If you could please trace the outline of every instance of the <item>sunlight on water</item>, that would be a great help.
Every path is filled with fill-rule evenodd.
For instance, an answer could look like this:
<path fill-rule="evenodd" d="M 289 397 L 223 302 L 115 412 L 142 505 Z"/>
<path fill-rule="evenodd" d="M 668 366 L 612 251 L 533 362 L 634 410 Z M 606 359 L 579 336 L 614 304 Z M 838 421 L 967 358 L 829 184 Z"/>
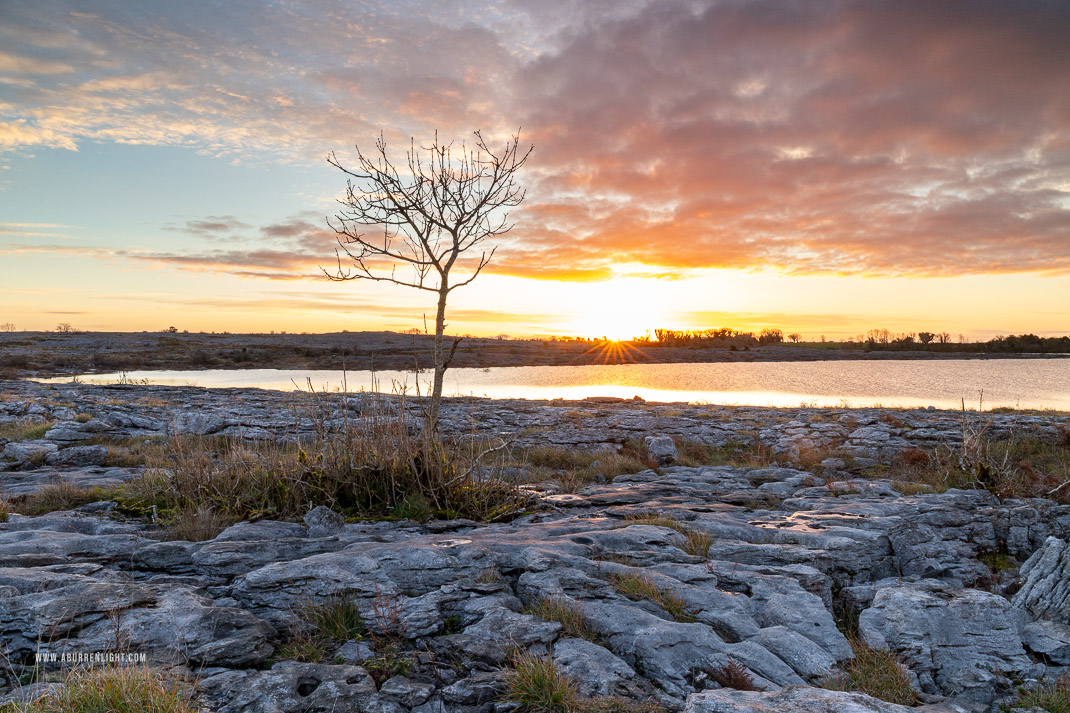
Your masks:
<path fill-rule="evenodd" d="M 983 391 L 983 408 L 1008 407 L 1070 410 L 1070 359 L 995 359 L 991 360 L 781 362 L 694 364 L 650 364 L 473 368 L 450 369 L 446 378 L 444 394 L 495 398 L 568 399 L 608 396 L 630 399 L 637 396 L 649 401 L 774 406 L 866 406 L 959 408 L 964 400 L 969 409 L 979 407 Z M 416 392 L 414 373 L 390 372 L 261 369 L 257 370 L 152 371 L 80 376 L 82 383 L 113 384 L 124 380 L 137 383 L 215 387 L 254 387 L 279 390 L 307 389 L 309 381 L 317 390 L 340 391 L 344 382 L 349 391 Z M 428 374 L 420 374 L 421 392 L 427 393 Z M 60 384 L 69 378 L 40 380 Z"/>

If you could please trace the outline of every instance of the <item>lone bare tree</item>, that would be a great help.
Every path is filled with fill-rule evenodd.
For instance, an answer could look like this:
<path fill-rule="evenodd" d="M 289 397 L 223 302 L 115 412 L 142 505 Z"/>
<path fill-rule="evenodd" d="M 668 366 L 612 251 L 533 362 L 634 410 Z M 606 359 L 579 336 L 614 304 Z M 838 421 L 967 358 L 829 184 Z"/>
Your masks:
<path fill-rule="evenodd" d="M 491 150 L 479 130 L 474 132 L 474 147 L 462 142 L 441 143 L 437 134 L 430 146 L 418 146 L 413 138 L 400 170 L 388 155 L 383 134 L 376 141 L 374 154 L 367 155 L 357 146 L 357 166 L 351 170 L 340 163 L 332 151 L 326 161 L 347 175 L 347 197 L 338 201 L 343 207 L 328 224 L 338 234 L 337 271 L 323 271 L 330 280 L 364 279 L 387 282 L 438 294 L 432 353 L 434 376 L 427 418 L 428 426 L 437 427 L 444 375 L 461 340 L 456 338 L 448 348 L 444 337 L 447 300 L 451 292 L 472 282 L 490 262 L 497 246 L 485 246 L 485 240 L 506 234 L 512 227 L 507 210 L 522 203 L 526 193 L 515 178 L 534 148 L 521 149 L 519 131 L 497 152 Z M 378 228 L 373 238 L 362 231 L 367 227 Z M 460 276 L 450 273 L 456 269 L 463 271 Z M 471 260 L 462 256 L 471 251 Z"/>

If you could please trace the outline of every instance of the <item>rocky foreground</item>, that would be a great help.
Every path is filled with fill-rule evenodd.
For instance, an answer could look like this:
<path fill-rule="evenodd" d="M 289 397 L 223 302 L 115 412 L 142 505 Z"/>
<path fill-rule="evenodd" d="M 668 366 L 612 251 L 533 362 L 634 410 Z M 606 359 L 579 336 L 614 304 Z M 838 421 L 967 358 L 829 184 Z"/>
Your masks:
<path fill-rule="evenodd" d="M 962 448 L 965 418 L 989 423 L 985 437 L 998 440 L 1023 431 L 1043 441 L 1065 438 L 1070 419 L 1057 415 L 972 415 L 926 410 L 770 409 L 619 402 L 550 403 L 456 399 L 444 405 L 443 427 L 448 433 L 501 437 L 522 445 L 611 450 L 638 438 L 660 466 L 566 493 L 553 481 L 526 485 L 535 500 L 530 512 L 508 523 L 480 524 L 466 520 L 350 522 L 321 507 L 300 522 L 244 521 L 203 542 L 163 541 L 159 525 L 115 516 L 108 501 L 34 517 L 10 513 L 0 529 L 0 700 L 27 699 L 51 684 L 26 682 L 37 653 L 142 652 L 153 662 L 186 667 L 195 678 L 202 705 L 221 713 L 348 710 L 425 713 L 517 710 L 506 694 L 507 673 L 521 652 L 550 657 L 591 701 L 610 696 L 693 713 L 795 711 L 856 713 L 918 710 L 855 693 L 830 691 L 855 652 L 832 615 L 857 621 L 857 642 L 898 654 L 923 711 L 994 711 L 1017 700 L 1016 687 L 1054 679 L 1070 661 L 1070 506 L 1043 499 L 1001 500 L 984 489 L 905 494 L 895 475 L 903 453 Z M 137 477 L 141 468 L 117 465 L 114 442 L 187 433 L 258 439 L 290 438 L 324 426 L 292 408 L 297 395 L 257 391 L 127 386 L 103 387 L 0 383 L 0 429 L 48 424 L 31 438 L 1 442 L 0 496 L 19 499 L 57 482 L 104 488 Z M 332 643 L 319 664 L 294 660 L 292 641 L 307 625 L 309 608 L 341 600 L 356 602 L 365 633 Z M 696 442 L 727 449 L 756 442 L 777 461 L 767 467 L 683 466 L 675 444 Z M 326 425 L 362 417 L 363 399 L 330 396 Z M 758 691 L 723 688 L 716 674 L 735 662 Z M 579 625 L 545 619 L 547 606 L 579 614 Z M 858 477 L 887 465 L 883 477 Z M 810 454 L 837 453 L 815 464 Z"/>

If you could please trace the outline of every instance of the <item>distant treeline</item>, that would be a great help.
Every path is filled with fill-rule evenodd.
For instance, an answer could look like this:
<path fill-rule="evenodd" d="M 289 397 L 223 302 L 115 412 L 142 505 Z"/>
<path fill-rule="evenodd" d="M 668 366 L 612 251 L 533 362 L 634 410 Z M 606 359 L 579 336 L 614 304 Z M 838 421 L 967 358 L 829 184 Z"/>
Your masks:
<path fill-rule="evenodd" d="M 954 341 L 948 332 L 928 332 L 894 333 L 886 329 L 874 329 L 842 342 L 827 341 L 823 335 L 818 343 L 823 348 L 877 351 L 986 352 L 995 353 L 1070 353 L 1070 336 L 1052 337 L 1041 337 L 1032 334 L 999 336 L 986 342 L 969 342 L 962 334 Z M 643 337 L 635 338 L 635 342 L 654 347 L 717 347 L 737 349 L 788 342 L 799 343 L 803 341 L 798 333 L 790 333 L 785 337 L 781 329 L 764 329 L 757 334 L 726 328 L 691 330 L 657 329 Z"/>

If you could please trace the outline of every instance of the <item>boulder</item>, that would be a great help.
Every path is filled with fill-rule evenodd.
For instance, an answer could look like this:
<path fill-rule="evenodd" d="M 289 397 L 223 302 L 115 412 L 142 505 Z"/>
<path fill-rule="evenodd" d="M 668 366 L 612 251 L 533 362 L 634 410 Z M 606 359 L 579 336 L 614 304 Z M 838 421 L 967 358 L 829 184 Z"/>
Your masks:
<path fill-rule="evenodd" d="M 215 713 L 328 713 L 344 710 L 368 710 L 366 705 L 376 692 L 375 682 L 363 668 L 354 666 L 319 664 L 286 661 L 274 664 L 268 671 L 245 670 L 228 670 L 204 676 L 197 684 L 197 690 Z"/>
<path fill-rule="evenodd" d="M 661 466 L 672 464 L 678 459 L 679 455 L 675 444 L 673 440 L 670 436 L 658 435 L 660 436 L 647 436 L 644 441 L 648 454 Z"/>
<path fill-rule="evenodd" d="M 917 583 L 880 589 L 874 596 L 873 606 L 859 614 L 859 632 L 870 647 L 895 650 L 907 667 L 917 675 L 923 691 L 958 697 L 982 703 L 994 701 L 1003 682 L 997 672 L 1012 674 L 1028 670 L 1032 666 L 1019 636 L 1020 616 L 1003 597 L 975 589 L 958 589 L 936 580 L 924 580 Z"/>
<path fill-rule="evenodd" d="M 303 520 L 308 529 L 308 536 L 312 538 L 320 538 L 335 535 L 342 531 L 346 525 L 343 517 L 326 506 L 321 505 L 314 508 L 304 516 Z"/>
<path fill-rule="evenodd" d="M 1070 546 L 1063 540 L 1053 537 L 1048 537 L 1041 548 L 1034 553 L 1020 568 L 1019 576 L 1023 584 L 1011 602 L 1017 607 L 1027 612 L 1034 619 L 1046 618 L 1065 624 L 1070 624 Z"/>

